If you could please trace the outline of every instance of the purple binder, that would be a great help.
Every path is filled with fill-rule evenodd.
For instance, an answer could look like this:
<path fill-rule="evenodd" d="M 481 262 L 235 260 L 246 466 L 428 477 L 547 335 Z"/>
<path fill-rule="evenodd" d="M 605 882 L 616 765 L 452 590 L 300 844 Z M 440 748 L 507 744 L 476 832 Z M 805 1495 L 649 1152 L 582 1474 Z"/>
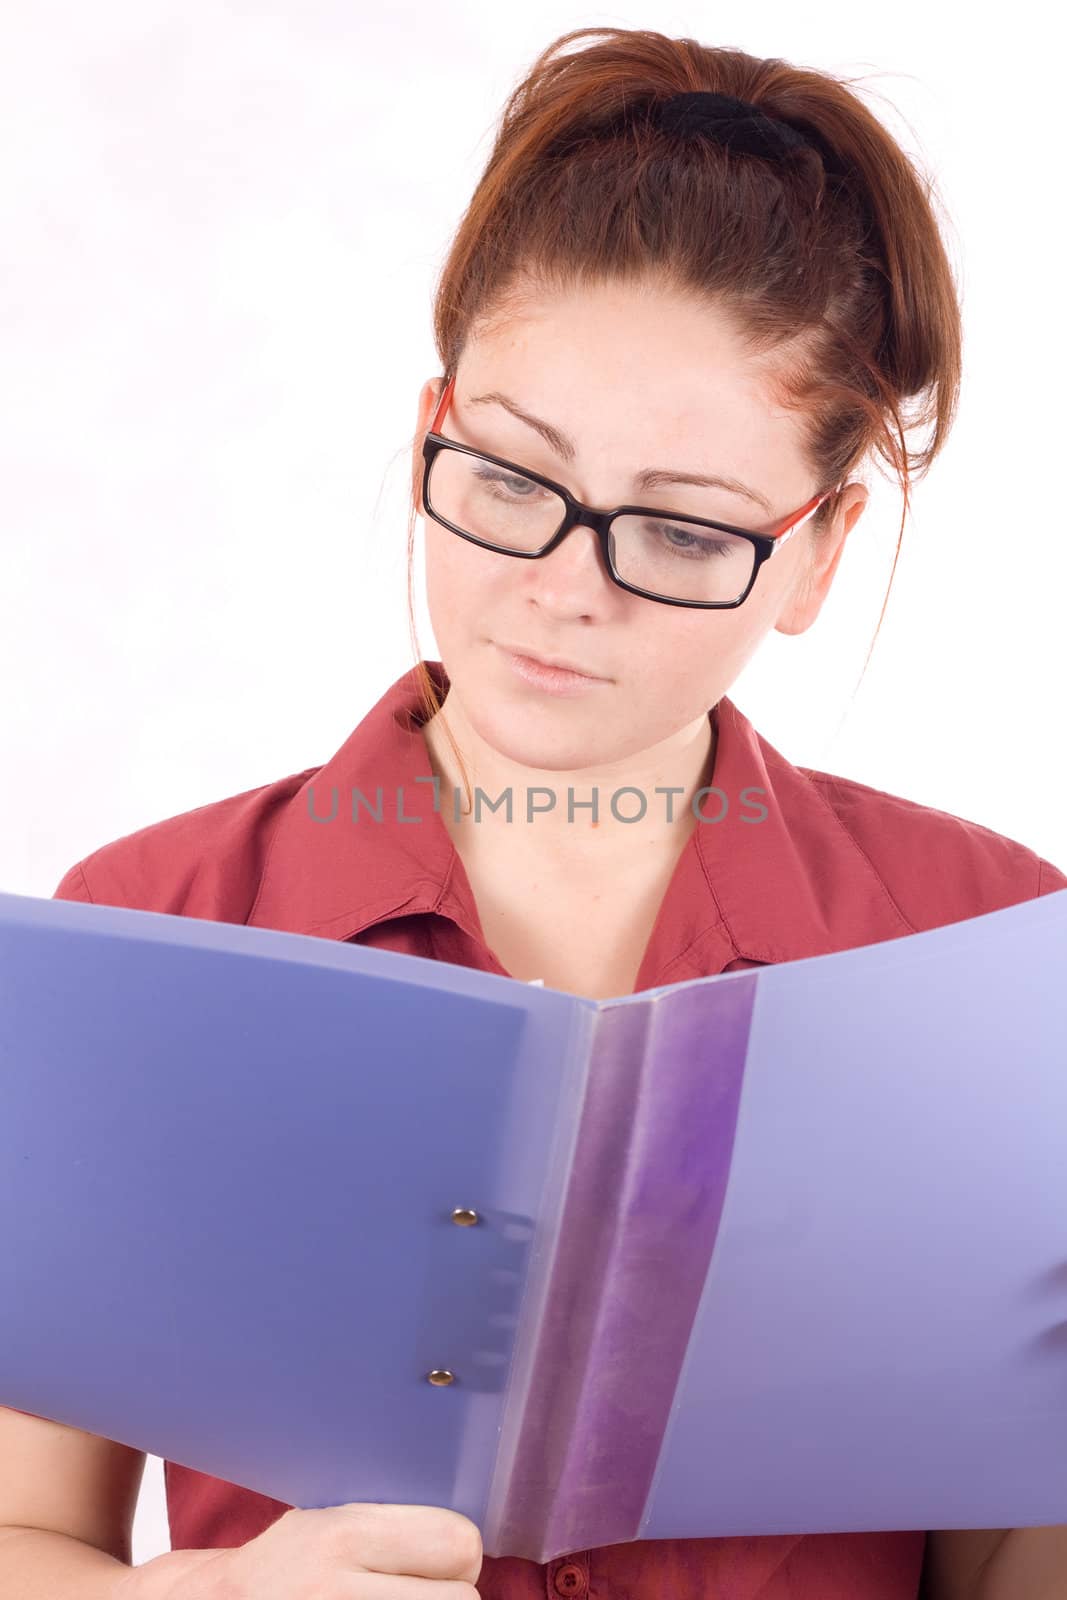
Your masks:
<path fill-rule="evenodd" d="M 546 1561 L 577 1549 L 637 1539 L 1052 1524 L 1064 1520 L 1067 1438 L 1067 889 L 960 923 L 848 951 L 593 1001 L 458 966 L 305 936 L 127 909 L 0 894 L 0 1400 L 304 1507 L 373 1500 L 449 1506 L 478 1523 L 485 1553 Z"/>

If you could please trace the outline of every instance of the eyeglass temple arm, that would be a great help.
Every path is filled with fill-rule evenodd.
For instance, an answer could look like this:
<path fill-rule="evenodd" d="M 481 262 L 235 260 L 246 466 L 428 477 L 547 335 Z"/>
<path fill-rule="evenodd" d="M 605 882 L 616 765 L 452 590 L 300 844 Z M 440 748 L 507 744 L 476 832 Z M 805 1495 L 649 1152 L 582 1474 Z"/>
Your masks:
<path fill-rule="evenodd" d="M 820 507 L 836 490 L 830 489 L 816 496 L 800 509 L 786 525 L 767 536 L 775 541 L 771 553 L 774 554 L 785 545 L 802 526 L 807 523 Z"/>
<path fill-rule="evenodd" d="M 449 405 L 455 382 L 455 375 L 445 383 L 428 431 L 435 433 L 439 432 L 441 423 Z"/>

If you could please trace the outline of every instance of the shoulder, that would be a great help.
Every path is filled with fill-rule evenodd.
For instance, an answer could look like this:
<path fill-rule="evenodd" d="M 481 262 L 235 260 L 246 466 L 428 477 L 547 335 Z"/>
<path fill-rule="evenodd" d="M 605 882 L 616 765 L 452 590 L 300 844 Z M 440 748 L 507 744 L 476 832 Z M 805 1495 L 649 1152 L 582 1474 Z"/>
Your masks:
<path fill-rule="evenodd" d="M 52 897 L 235 922 L 245 921 L 254 902 L 271 839 L 286 808 L 300 788 L 320 768 L 314 767 L 164 819 L 108 842 L 72 865 L 64 874 Z"/>
<path fill-rule="evenodd" d="M 908 922 L 918 931 L 979 915 L 1067 887 L 1067 876 L 1055 865 L 1019 841 L 976 822 L 840 776 L 800 766 L 796 769 L 813 787 L 853 843 L 865 857 Z"/>

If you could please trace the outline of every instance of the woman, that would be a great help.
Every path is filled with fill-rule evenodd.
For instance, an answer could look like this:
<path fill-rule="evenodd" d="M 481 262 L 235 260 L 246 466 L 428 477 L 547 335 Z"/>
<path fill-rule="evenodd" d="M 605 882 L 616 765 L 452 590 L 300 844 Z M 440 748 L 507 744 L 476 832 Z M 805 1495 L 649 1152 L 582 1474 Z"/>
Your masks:
<path fill-rule="evenodd" d="M 753 965 L 841 950 L 976 915 L 1067 885 L 1063 874 L 1018 841 L 861 784 L 790 765 L 727 697 L 767 632 L 801 633 L 815 623 L 868 492 L 853 474 L 873 450 L 909 479 L 926 471 L 948 436 L 960 386 L 961 320 L 951 271 L 924 185 L 889 133 L 841 82 L 779 62 L 650 32 L 581 28 L 554 41 L 508 101 L 495 147 L 441 274 L 434 308 L 442 375 L 423 386 L 414 446 L 409 558 L 415 515 L 425 517 L 428 600 L 441 660 L 417 662 L 325 765 L 154 825 L 96 851 L 64 876 L 58 895 L 212 917 L 437 957 L 599 998 Z M 307 1531 L 324 1513 L 285 1515 L 286 1506 L 174 1464 L 165 1463 L 173 1552 L 132 1571 L 123 1596 L 404 1596 L 476 1593 L 493 1600 L 543 1595 L 731 1600 L 1038 1600 L 1059 1576 L 1067 1589 L 1067 1529 L 1025 1529 L 630 1541 L 540 1564 L 516 1556 L 482 1560 L 472 1525 L 431 1523 L 432 1508 L 366 1508 L 365 1538 L 330 1543 L 330 1559 Z M 93 1486 L 98 1520 L 85 1511 L 77 1537 L 123 1561 L 143 1456 L 67 1430 L 67 1506 Z M 41 1465 L 41 1423 L 20 1413 L 0 1416 L 0 1451 Z M 27 1529 L 58 1526 L 60 1511 L 0 1503 L 0 1519 Z M 24 1573 L 45 1592 L 46 1548 L 22 1541 Z M 450 1565 L 429 1530 L 466 1525 Z M 350 791 L 375 815 L 344 827 Z M 930 437 L 913 453 L 905 430 L 923 424 Z"/>

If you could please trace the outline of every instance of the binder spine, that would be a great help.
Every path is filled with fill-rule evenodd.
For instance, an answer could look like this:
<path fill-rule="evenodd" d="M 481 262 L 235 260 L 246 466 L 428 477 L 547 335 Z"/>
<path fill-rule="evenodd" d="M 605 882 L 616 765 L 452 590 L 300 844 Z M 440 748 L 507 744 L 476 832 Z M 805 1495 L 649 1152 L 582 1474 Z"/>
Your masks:
<path fill-rule="evenodd" d="M 716 1240 L 728 1178 L 755 986 L 754 976 L 745 983 L 694 985 L 600 1010 L 595 1018 L 586 1086 L 549 1275 L 541 1295 L 521 1399 L 512 1413 L 507 1467 L 485 1549 L 543 1562 L 576 1550 L 638 1538 Z"/>
<path fill-rule="evenodd" d="M 518 1329 L 512 1355 L 497 1449 L 486 1497 L 486 1510 L 481 1526 L 483 1549 L 488 1556 L 511 1553 L 512 1487 L 524 1423 L 540 1383 L 537 1365 L 546 1310 L 555 1285 L 563 1239 L 561 1225 L 567 1200 L 569 1181 L 582 1134 L 583 1110 L 602 1014 L 596 1006 L 575 997 L 570 1003 L 572 1020 L 566 1043 L 555 1142 L 546 1164 L 543 1192 L 522 1299 L 517 1312 Z"/>

